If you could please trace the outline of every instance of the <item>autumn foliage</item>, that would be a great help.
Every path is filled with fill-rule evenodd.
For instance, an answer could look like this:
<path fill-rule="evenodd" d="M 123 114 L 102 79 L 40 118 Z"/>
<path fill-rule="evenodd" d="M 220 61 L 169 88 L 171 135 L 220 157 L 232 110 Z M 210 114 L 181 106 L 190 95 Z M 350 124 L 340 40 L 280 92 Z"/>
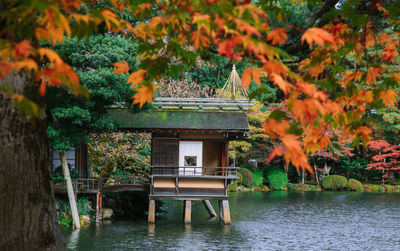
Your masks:
<path fill-rule="evenodd" d="M 376 154 L 372 156 L 372 160 L 370 164 L 368 164 L 367 169 L 383 170 L 384 172 L 383 178 L 387 178 L 391 172 L 400 172 L 400 145 L 390 145 L 387 141 L 383 140 L 375 140 L 368 142 L 368 148 Z"/>
<path fill-rule="evenodd" d="M 43 96 L 47 85 L 66 86 L 77 94 L 85 93 L 75 72 L 52 49 L 41 47 L 39 41 L 46 41 L 51 44 L 62 43 L 64 37 L 94 31 L 101 23 L 111 32 L 134 36 L 139 48 L 140 70 L 131 72 L 127 61 L 115 62 L 115 73 L 130 74 L 128 82 L 136 92 L 132 102 L 142 104 L 151 102 L 157 83 L 166 76 L 176 76 L 194 64 L 199 54 L 206 54 L 209 49 L 214 48 L 221 54 L 235 61 L 249 58 L 257 65 L 243 72 L 242 81 L 247 89 L 252 80 L 260 86 L 263 79 L 278 87 L 284 94 L 283 104 L 288 111 L 273 111 L 264 125 L 264 131 L 279 145 L 273 152 L 273 156 L 282 156 L 287 163 L 291 162 L 297 168 L 305 168 L 312 172 L 306 156 L 327 149 L 332 140 L 325 132 L 330 129 L 334 135 L 340 135 L 340 140 L 369 141 L 371 132 L 370 123 L 365 113 L 373 108 L 396 106 L 398 94 L 397 90 L 400 74 L 388 70 L 386 65 L 392 63 L 398 55 L 399 34 L 393 30 L 376 33 L 372 18 L 355 21 L 355 15 L 332 20 L 322 27 L 311 27 L 304 32 L 300 41 L 311 49 L 310 56 L 302 60 L 298 69 L 288 68 L 283 60 L 291 57 L 275 47 L 284 43 L 287 38 L 286 28 L 271 28 L 268 20 L 276 18 L 249 1 L 208 0 L 200 1 L 157 1 L 153 3 L 133 4 L 128 1 L 111 0 L 110 4 L 115 10 L 128 11 L 143 21 L 134 26 L 117 15 L 115 11 L 108 8 L 99 10 L 94 7 L 96 1 L 70 0 L 46 1 L 36 0 L 37 5 L 13 6 L 13 1 L 9 1 L 10 18 L 2 18 L 7 25 L 0 44 L 0 77 L 4 77 L 9 71 L 26 69 L 35 73 L 39 91 Z M 368 1 L 370 8 L 391 24 L 398 25 L 397 15 L 393 15 L 378 1 Z M 11 19 L 15 14 L 31 19 L 28 33 L 21 32 L 26 24 L 25 19 Z M 369 50 L 375 51 L 374 59 L 379 59 L 372 62 L 367 57 Z M 83 4 L 89 8 L 82 9 Z"/>

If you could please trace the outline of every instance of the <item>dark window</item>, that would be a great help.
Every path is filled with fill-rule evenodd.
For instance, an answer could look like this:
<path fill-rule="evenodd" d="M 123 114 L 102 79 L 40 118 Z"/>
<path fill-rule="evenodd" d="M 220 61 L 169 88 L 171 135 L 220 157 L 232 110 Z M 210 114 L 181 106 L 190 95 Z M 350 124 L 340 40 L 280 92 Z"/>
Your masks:
<path fill-rule="evenodd" d="M 184 156 L 184 166 L 197 166 L 197 156 Z"/>

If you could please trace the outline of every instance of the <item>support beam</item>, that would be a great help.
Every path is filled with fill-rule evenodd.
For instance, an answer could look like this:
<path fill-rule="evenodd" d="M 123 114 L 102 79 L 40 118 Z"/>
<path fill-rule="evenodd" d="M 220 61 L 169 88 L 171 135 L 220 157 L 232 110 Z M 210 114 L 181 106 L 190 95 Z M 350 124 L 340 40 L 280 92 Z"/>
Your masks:
<path fill-rule="evenodd" d="M 99 191 L 96 195 L 96 217 L 95 219 L 96 223 L 99 223 L 99 213 L 100 209 L 99 202 L 100 193 Z"/>
<path fill-rule="evenodd" d="M 184 223 L 186 224 L 190 224 L 191 222 L 191 200 L 185 200 L 184 203 Z"/>
<path fill-rule="evenodd" d="M 149 203 L 148 220 L 149 225 L 150 224 L 154 224 L 155 222 L 155 200 L 150 200 Z"/>
<path fill-rule="evenodd" d="M 209 213 L 211 217 L 216 217 L 217 215 L 214 209 L 213 208 L 213 207 L 209 200 L 204 200 L 202 201 L 204 205 Z"/>
<path fill-rule="evenodd" d="M 99 192 L 99 215 L 101 218 L 101 220 L 103 220 L 102 205 L 102 192 Z"/>
<path fill-rule="evenodd" d="M 226 225 L 227 225 L 231 224 L 231 220 L 229 206 L 229 201 L 227 200 L 221 200 L 219 201 L 220 217 L 221 221 Z"/>

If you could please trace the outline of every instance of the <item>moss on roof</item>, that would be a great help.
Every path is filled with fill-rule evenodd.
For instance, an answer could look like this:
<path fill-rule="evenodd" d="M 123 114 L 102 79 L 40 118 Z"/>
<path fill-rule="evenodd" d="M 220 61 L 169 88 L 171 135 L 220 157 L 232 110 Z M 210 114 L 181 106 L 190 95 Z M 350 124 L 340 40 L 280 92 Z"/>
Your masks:
<path fill-rule="evenodd" d="M 126 109 L 110 109 L 109 113 L 115 123 L 119 129 L 177 129 L 200 130 L 221 130 L 244 131 L 249 131 L 249 126 L 247 116 L 244 112 L 210 112 L 188 111 L 158 111 L 134 113 Z"/>

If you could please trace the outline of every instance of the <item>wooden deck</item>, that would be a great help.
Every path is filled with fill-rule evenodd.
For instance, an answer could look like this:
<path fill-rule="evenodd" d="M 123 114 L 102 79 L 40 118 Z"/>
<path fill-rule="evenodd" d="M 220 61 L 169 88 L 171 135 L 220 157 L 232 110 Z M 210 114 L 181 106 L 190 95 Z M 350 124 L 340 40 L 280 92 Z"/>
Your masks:
<path fill-rule="evenodd" d="M 148 177 L 131 175 L 132 176 L 117 176 L 106 179 L 101 178 L 99 179 L 79 178 L 72 181 L 73 188 L 75 193 L 82 194 L 89 194 L 104 193 L 116 191 L 149 191 L 149 181 Z M 66 183 L 58 183 L 54 185 L 54 193 L 67 193 Z"/>
<path fill-rule="evenodd" d="M 151 175 L 150 176 L 150 192 L 149 196 L 150 200 L 224 200 L 228 198 L 227 189 L 228 186 L 237 179 L 237 167 L 169 167 L 153 166 Z M 199 173 L 196 169 L 201 170 Z"/>

